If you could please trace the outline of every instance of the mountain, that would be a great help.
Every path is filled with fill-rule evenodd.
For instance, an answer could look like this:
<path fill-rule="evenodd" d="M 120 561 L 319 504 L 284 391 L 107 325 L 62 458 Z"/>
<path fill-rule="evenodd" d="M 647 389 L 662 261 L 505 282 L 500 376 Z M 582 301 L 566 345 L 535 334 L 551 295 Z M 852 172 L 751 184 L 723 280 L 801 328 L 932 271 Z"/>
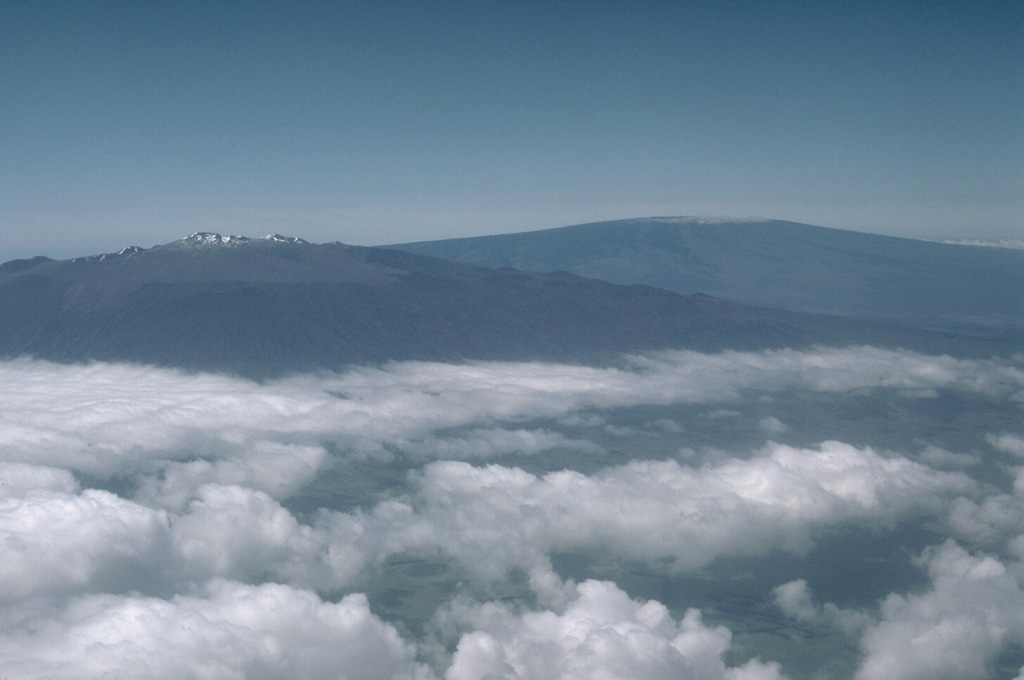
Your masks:
<path fill-rule="evenodd" d="M 683 218 L 648 218 L 584 224 L 540 231 L 393 245 L 387 247 L 489 267 L 513 267 L 526 271 L 565 271 L 622 284 L 643 283 L 684 294 L 703 293 L 749 304 L 876 320 L 916 327 L 990 334 L 1009 329 L 1024 331 L 1024 250 L 952 245 L 826 228 L 777 220 L 736 222 Z"/>
<path fill-rule="evenodd" d="M 0 264 L 0 357 L 29 356 L 59 361 L 110 360 L 139 362 L 197 370 L 227 371 L 255 378 L 362 363 L 392 360 L 530 359 L 587 360 L 610 357 L 626 351 L 678 347 L 712 350 L 868 342 L 895 344 L 945 342 L 945 338 L 912 336 L 883 327 L 806 314 L 758 308 L 701 295 L 686 296 L 644 285 L 623 286 L 566 273 L 531 273 L 509 269 L 495 270 L 389 249 L 348 246 L 340 243 L 317 244 L 275 235 L 260 239 L 200 233 L 166 245 L 61 261 L 38 258 Z"/>

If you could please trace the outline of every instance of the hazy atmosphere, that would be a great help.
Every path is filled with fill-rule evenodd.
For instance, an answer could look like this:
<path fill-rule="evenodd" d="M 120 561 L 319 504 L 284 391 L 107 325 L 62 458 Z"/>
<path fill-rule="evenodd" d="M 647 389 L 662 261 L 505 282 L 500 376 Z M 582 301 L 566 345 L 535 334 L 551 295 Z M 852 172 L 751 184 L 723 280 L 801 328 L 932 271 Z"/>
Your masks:
<path fill-rule="evenodd" d="M 747 2 L 303 2 L 0 2 L 0 680 L 1024 680 L 1024 4 L 1017 2 L 779 3 Z"/>
<path fill-rule="evenodd" d="M 778 3 L 740 2 L 543 3 L 539 2 L 257 2 L 0 2 L 0 261 L 35 255 L 67 257 L 168 242 L 196 231 L 259 235 L 274 233 L 368 245 L 555 227 L 583 222 L 654 215 L 755 216 L 912 237 L 997 240 L 1022 237 L 1024 9 L 1019 2 Z"/>

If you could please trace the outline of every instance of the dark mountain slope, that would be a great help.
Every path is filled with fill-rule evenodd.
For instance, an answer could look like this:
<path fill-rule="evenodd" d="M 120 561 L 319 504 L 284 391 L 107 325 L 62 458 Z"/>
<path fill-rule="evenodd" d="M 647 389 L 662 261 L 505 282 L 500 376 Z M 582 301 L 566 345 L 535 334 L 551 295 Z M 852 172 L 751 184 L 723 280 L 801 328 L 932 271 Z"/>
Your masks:
<path fill-rule="evenodd" d="M 644 283 L 684 294 L 700 292 L 746 303 L 804 311 L 882 320 L 916 327 L 987 333 L 995 329 L 1024 329 L 1024 250 L 950 245 L 825 228 L 782 221 L 744 222 L 716 222 L 687 218 L 652 218 L 587 224 L 542 231 L 395 245 L 388 247 L 490 267 L 510 266 L 527 271 L 565 271 L 622 284 Z"/>
<path fill-rule="evenodd" d="M 817 343 L 933 344 L 943 350 L 947 339 L 824 317 L 757 308 L 700 295 L 688 297 L 648 286 L 621 286 L 568 274 L 543 274 L 481 268 L 387 249 L 351 247 L 336 243 L 319 245 L 279 237 L 255 240 L 199 234 L 173 244 L 67 261 L 39 259 L 0 267 L 0 356 L 28 355 L 58 361 L 111 360 L 140 362 L 198 370 L 221 370 L 258 378 L 356 363 L 392 360 L 529 359 L 590 360 L 641 349 L 688 347 L 704 350 L 745 349 Z"/>

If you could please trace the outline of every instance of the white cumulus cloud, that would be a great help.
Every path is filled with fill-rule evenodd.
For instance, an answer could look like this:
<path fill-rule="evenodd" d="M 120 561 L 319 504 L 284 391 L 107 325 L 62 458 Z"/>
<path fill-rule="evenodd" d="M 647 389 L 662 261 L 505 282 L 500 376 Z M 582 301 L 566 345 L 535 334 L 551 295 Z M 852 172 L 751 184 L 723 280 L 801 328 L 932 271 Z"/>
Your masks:
<path fill-rule="evenodd" d="M 698 611 L 691 610 L 677 623 L 662 604 L 654 601 L 637 602 L 610 582 L 586 581 L 574 587 L 569 602 L 559 611 L 521 611 L 501 603 L 454 602 L 439 616 L 441 626 L 470 631 L 462 633 L 445 678 L 449 680 L 477 680 L 481 678 L 501 678 L 509 680 L 638 680 L 677 680 L 777 680 L 782 677 L 778 664 L 752 660 L 737 668 L 728 668 L 721 657 L 730 646 L 731 635 L 727 628 L 705 626 Z"/>
<path fill-rule="evenodd" d="M 758 555 L 777 549 L 801 553 L 810 547 L 815 530 L 831 524 L 867 519 L 892 520 L 908 512 L 942 508 L 942 499 L 972 489 L 975 485 L 961 473 L 940 472 L 900 457 L 884 457 L 872 450 L 828 441 L 816 449 L 800 449 L 772 443 L 750 460 L 730 460 L 714 466 L 694 468 L 672 461 L 639 461 L 587 475 L 567 470 L 536 476 L 519 469 L 492 465 L 478 468 L 463 462 L 435 462 L 423 468 L 412 504 L 428 522 L 444 549 L 489 578 L 496 578 L 510 567 L 534 568 L 545 564 L 548 553 L 557 550 L 603 548 L 621 556 L 648 560 L 669 559 L 680 569 L 698 568 L 723 555 Z"/>
<path fill-rule="evenodd" d="M 991 665 L 1000 653 L 1011 645 L 1024 645 L 1024 592 L 1019 581 L 1003 563 L 991 557 L 970 555 L 950 540 L 942 545 L 925 552 L 920 561 L 928 569 L 932 582 L 931 590 L 919 594 L 891 595 L 882 603 L 880 623 L 867 630 L 861 642 L 866 657 L 856 676 L 857 680 L 879 680 L 896 677 L 906 680 L 971 680 L 991 677 Z"/>
<path fill-rule="evenodd" d="M 97 595 L 83 596 L 53 610 L 42 606 L 0 622 L 0 657 L 6 677 L 66 679 L 123 677 L 144 680 L 203 678 L 209 680 L 260 680 L 305 678 L 377 680 L 428 680 L 433 674 L 414 660 L 415 649 L 401 638 L 395 629 L 372 614 L 363 595 L 350 595 L 335 603 L 325 602 L 313 593 L 279 585 L 250 586 L 227 581 L 212 581 L 195 594 L 175 596 L 169 599 L 137 596 Z"/>

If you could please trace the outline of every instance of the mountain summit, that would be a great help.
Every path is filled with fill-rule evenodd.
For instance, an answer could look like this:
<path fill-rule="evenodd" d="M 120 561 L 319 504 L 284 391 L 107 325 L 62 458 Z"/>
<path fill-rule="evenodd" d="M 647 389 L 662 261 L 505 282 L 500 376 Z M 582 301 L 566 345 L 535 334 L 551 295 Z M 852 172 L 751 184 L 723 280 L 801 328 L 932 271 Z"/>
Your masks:
<path fill-rule="evenodd" d="M 258 243 L 258 242 L 277 243 L 308 244 L 308 242 L 300 238 L 283 236 L 279 234 L 270 234 L 258 239 L 253 239 L 245 236 L 233 235 L 224 235 L 208 232 L 196 232 L 180 240 L 160 247 L 191 247 L 214 246 L 235 246 Z"/>

